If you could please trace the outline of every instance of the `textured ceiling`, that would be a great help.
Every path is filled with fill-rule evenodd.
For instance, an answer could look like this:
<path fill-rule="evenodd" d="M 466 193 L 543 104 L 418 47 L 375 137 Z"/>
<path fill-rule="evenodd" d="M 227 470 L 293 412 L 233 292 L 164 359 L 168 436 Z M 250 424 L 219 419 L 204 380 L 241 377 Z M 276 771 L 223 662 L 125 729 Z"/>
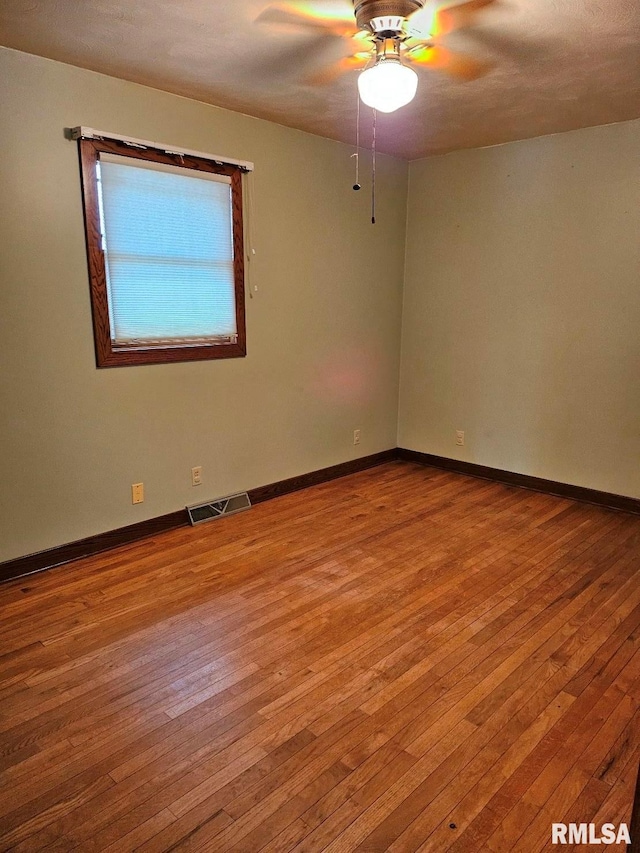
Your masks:
<path fill-rule="evenodd" d="M 266 0 L 36 0 L 8 0 L 0 5 L 0 44 L 173 92 L 321 135 L 350 142 L 355 138 L 356 71 L 347 72 L 329 85 L 310 85 L 308 77 L 354 50 L 348 41 L 332 37 L 321 38 L 295 27 L 269 24 L 256 20 L 270 3 Z M 461 83 L 433 70 L 421 69 L 417 99 L 398 113 L 379 117 L 379 144 L 382 150 L 409 159 L 461 148 L 481 146 L 640 117 L 640 0 L 504 0 L 483 11 L 476 26 L 446 36 L 445 46 L 494 62 L 491 72 L 479 80 Z M 349 14 L 349 0 L 311 0 L 293 5 L 323 13 Z"/>

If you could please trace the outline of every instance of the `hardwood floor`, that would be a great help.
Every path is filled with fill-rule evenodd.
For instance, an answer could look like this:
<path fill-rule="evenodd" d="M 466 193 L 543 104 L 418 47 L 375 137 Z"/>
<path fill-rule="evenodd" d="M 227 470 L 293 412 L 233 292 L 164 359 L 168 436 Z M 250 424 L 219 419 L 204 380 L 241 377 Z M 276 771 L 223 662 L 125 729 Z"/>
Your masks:
<path fill-rule="evenodd" d="M 2 646 L 0 661 L 0 850 L 26 851 L 235 851 L 272 853 L 330 851 L 530 852 L 551 849 L 551 837 L 552 822 L 629 823 L 640 750 L 640 518 L 399 461 L 256 506 L 250 512 L 199 527 L 178 530 L 0 587 Z"/>

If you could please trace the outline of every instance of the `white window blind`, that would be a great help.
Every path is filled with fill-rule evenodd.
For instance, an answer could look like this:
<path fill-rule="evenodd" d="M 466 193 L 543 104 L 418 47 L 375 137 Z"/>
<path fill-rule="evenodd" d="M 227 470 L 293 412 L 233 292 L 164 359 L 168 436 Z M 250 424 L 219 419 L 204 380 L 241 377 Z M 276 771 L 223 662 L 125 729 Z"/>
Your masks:
<path fill-rule="evenodd" d="M 98 169 L 98 179 L 112 341 L 117 345 L 195 345 L 237 340 L 235 302 L 231 183 L 228 177 L 101 153 Z"/>

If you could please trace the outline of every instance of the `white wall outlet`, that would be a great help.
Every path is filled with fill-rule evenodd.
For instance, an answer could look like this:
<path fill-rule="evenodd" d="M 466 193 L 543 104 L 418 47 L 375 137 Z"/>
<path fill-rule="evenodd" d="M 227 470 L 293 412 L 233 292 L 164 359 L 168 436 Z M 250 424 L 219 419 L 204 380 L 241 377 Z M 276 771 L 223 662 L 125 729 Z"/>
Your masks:
<path fill-rule="evenodd" d="M 132 485 L 131 489 L 132 493 L 132 504 L 138 504 L 144 502 L 144 483 L 137 483 Z"/>
<path fill-rule="evenodd" d="M 202 483 L 202 466 L 196 466 L 191 469 L 191 476 L 192 486 L 196 486 Z"/>
<path fill-rule="evenodd" d="M 465 442 L 465 432 L 461 430 L 455 430 L 455 442 L 457 446 L 464 446 Z"/>
<path fill-rule="evenodd" d="M 359 429 L 355 429 L 353 433 L 353 443 L 354 445 L 358 445 L 360 444 L 361 436 L 361 430 Z"/>

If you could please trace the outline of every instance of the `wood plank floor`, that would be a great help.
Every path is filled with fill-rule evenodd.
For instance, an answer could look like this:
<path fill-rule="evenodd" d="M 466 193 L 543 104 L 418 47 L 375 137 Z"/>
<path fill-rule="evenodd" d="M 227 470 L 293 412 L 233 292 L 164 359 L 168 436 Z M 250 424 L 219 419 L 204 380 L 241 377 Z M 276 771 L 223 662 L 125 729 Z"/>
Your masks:
<path fill-rule="evenodd" d="M 243 515 L 167 534 L 0 587 L 2 653 L 0 657 L 0 849 L 20 851 L 233 851 L 283 853 L 290 851 L 437 851 L 510 853 L 551 849 L 551 822 L 629 822 L 640 751 L 640 518 L 399 461 L 257 506 Z"/>

